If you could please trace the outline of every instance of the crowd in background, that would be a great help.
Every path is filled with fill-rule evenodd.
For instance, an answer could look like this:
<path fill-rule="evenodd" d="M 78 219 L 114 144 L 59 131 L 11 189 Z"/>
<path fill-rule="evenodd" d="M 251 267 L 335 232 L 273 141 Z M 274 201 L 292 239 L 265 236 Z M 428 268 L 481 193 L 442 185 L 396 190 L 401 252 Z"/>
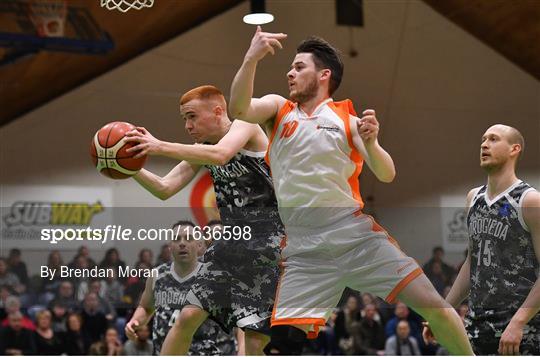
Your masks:
<path fill-rule="evenodd" d="M 82 278 L 62 279 L 57 273 L 53 279 L 42 278 L 37 275 L 30 277 L 20 250 L 12 249 L 7 258 L 0 258 L 0 355 L 57 355 L 61 354 L 76 355 L 150 355 L 152 351 L 151 332 L 147 327 L 138 333 L 139 342 L 125 341 L 124 327 L 138 303 L 138 299 L 144 288 L 145 279 L 141 277 L 122 279 L 114 276 L 103 279 Z M 316 340 L 309 340 L 304 349 L 305 354 L 336 355 L 445 355 L 446 351 L 439 346 L 425 345 L 422 338 L 422 319 L 402 303 L 390 305 L 368 293 L 360 293 L 347 290 L 338 306 Z M 72 261 L 65 263 L 60 251 L 51 251 L 46 262 L 47 268 L 58 269 L 64 265 L 74 268 L 111 268 L 116 273 L 119 266 L 126 267 L 117 249 L 113 248 L 106 251 L 102 260 L 98 264 L 91 256 L 87 247 L 81 246 Z M 442 297 L 446 295 L 460 267 L 454 267 L 444 262 L 443 248 L 435 247 L 431 258 L 422 268 Z M 151 249 L 141 249 L 135 269 L 149 269 L 171 260 L 170 250 L 164 245 L 155 261 Z M 467 312 L 467 305 L 462 305 L 458 312 L 463 319 Z"/>

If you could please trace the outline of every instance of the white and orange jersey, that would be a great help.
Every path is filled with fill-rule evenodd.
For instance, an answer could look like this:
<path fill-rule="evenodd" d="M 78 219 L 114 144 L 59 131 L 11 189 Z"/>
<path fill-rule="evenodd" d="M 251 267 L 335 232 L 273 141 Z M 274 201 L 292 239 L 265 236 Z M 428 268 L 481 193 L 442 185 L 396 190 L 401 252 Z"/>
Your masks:
<path fill-rule="evenodd" d="M 266 158 L 270 166 L 281 217 L 285 226 L 305 226 L 310 227 L 326 225 L 348 214 L 359 211 L 363 206 L 360 194 L 358 177 L 362 168 L 363 160 L 353 143 L 350 125 L 350 115 L 356 115 L 350 100 L 335 102 L 329 98 L 320 104 L 311 115 L 307 115 L 297 104 L 287 101 L 276 117 Z"/>

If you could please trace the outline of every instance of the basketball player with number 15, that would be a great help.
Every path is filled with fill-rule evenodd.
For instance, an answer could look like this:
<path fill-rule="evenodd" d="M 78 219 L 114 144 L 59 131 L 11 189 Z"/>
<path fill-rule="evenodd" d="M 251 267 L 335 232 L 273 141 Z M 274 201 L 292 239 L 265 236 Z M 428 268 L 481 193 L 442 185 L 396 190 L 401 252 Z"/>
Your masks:
<path fill-rule="evenodd" d="M 540 249 L 540 193 L 529 185 L 516 177 L 515 170 L 516 164 L 524 149 L 524 138 L 515 128 L 504 125 L 494 125 L 487 130 L 481 140 L 480 165 L 488 174 L 488 184 L 471 190 L 467 196 L 469 243 L 468 255 L 446 299 L 452 306 L 457 307 L 468 295 L 469 299 L 469 314 L 466 320 L 467 329 L 475 353 L 481 355 L 501 354 L 506 355 L 528 354 L 540 355 L 540 283 L 539 275 Z M 424 338 L 429 341 L 433 338 L 427 327 L 424 331 Z"/>

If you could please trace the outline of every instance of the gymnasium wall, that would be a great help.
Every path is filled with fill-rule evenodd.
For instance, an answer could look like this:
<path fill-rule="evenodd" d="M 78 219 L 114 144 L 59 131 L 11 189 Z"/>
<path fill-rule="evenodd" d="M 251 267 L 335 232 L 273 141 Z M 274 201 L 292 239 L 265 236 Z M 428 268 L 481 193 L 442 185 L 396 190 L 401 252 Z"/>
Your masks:
<path fill-rule="evenodd" d="M 260 63 L 255 87 L 256 95 L 271 93 L 287 94 L 285 75 L 293 58 L 295 45 L 308 35 L 318 34 L 341 49 L 345 56 L 345 77 L 335 99 L 350 98 L 356 103 L 357 111 L 374 107 L 381 123 L 380 142 L 393 156 L 398 174 L 392 184 L 377 183 L 371 174 L 366 172 L 361 181 L 363 195 L 373 197 L 367 208 L 398 239 L 404 250 L 422 262 L 429 258 L 433 246 L 443 244 L 443 225 L 440 206 L 453 202 L 464 202 L 468 189 L 485 183 L 485 177 L 478 165 L 480 138 L 489 125 L 503 123 L 517 127 L 524 135 L 528 147 L 518 169 L 520 177 L 540 188 L 540 82 L 419 1 L 388 2 L 364 1 L 365 28 L 352 30 L 335 25 L 333 1 L 267 1 L 267 8 L 275 14 L 277 20 L 264 28 L 268 31 L 287 32 L 289 36 L 282 51 Z M 178 112 L 178 96 L 192 87 L 209 83 L 217 85 L 228 95 L 230 84 L 247 48 L 254 29 L 240 22 L 247 9 L 247 2 L 141 56 L 0 128 L 0 172 L 3 208 L 7 209 L 6 194 L 13 194 L 14 185 L 21 190 L 37 186 L 46 194 L 49 187 L 88 187 L 110 193 L 111 204 L 117 207 L 146 207 L 133 211 L 132 218 L 142 221 L 161 214 L 152 207 L 187 207 L 191 187 L 165 202 L 152 197 L 132 180 L 112 181 L 98 174 L 90 163 L 89 142 L 94 132 L 107 122 L 121 120 L 144 126 L 157 137 L 169 141 L 192 142 L 185 133 Z M 34 274 L 40 264 L 45 264 L 47 248 L 37 247 L 24 250 L 23 257 Z M 150 170 L 164 176 L 175 164 L 170 160 L 151 157 L 146 166 Z M 121 257 L 128 263 L 134 263 L 140 246 L 126 244 L 121 247 Z M 461 252 L 447 252 L 447 259 L 456 264 L 462 257 Z M 76 247 L 62 249 L 68 261 Z M 351 45 L 359 52 L 355 58 L 348 55 Z M 93 258 L 101 261 L 102 246 Z M 2 243 L 0 256 L 8 254 Z M 160 245 L 148 245 L 157 253 Z M 183 209 L 179 215 L 188 215 L 191 211 Z"/>

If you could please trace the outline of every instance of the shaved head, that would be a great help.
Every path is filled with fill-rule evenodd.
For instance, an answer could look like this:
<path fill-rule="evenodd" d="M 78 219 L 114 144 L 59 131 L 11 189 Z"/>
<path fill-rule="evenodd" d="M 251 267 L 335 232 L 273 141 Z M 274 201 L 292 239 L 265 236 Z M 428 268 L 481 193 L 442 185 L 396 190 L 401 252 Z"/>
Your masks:
<path fill-rule="evenodd" d="M 518 156 L 519 159 L 523 154 L 525 146 L 524 138 L 522 134 L 515 128 L 507 125 L 501 124 L 496 124 L 487 129 L 486 133 L 491 132 L 489 131 L 494 131 L 500 134 L 502 138 L 506 139 L 507 142 L 512 145 L 516 144 L 520 145 L 521 150 Z"/>

